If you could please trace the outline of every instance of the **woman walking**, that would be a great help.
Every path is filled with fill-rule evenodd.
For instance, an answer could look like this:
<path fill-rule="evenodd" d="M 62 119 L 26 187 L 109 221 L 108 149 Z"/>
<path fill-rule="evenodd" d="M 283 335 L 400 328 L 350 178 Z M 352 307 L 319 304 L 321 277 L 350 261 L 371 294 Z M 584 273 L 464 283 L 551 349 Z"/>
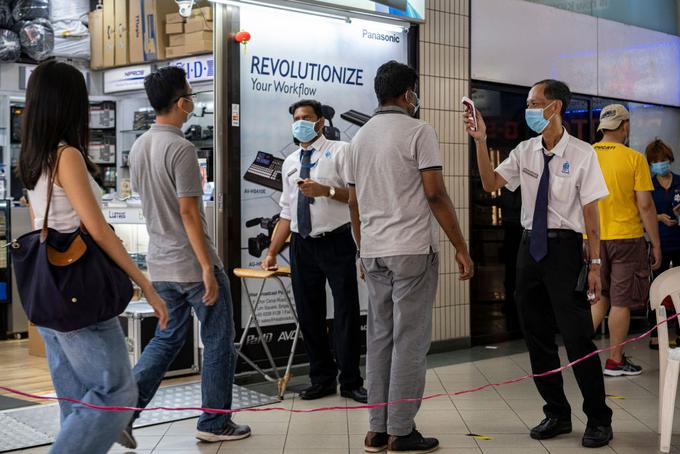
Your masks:
<path fill-rule="evenodd" d="M 105 220 L 100 207 L 101 192 L 92 177 L 98 170 L 88 157 L 89 125 L 89 106 L 87 89 L 81 72 L 69 64 L 51 61 L 38 65 L 29 78 L 22 130 L 22 144 L 19 166 L 20 177 L 28 191 L 31 202 L 31 213 L 35 228 L 40 230 L 47 215 L 48 227 L 62 233 L 74 232 L 82 225 L 96 243 L 141 289 L 158 316 L 161 329 L 167 324 L 167 313 L 165 305 L 148 280 L 134 264 L 120 241 Z M 45 343 L 52 381 L 58 396 L 76 399 L 90 404 L 108 406 L 135 406 L 137 399 L 137 389 L 130 367 L 127 349 L 119 321 L 116 317 L 72 331 L 63 332 L 43 327 L 38 327 Z M 61 430 L 49 453 L 90 454 L 106 453 L 131 418 L 133 412 L 114 412 L 94 410 L 83 405 L 60 401 Z M 52 191 L 51 203 L 46 214 L 51 185 Z"/>

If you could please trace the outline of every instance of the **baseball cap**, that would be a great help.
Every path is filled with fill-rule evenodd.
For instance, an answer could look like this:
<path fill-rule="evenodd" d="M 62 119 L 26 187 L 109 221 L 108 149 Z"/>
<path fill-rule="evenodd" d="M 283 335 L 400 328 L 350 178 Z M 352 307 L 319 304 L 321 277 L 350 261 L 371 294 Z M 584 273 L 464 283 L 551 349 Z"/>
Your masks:
<path fill-rule="evenodd" d="M 600 122 L 598 127 L 598 131 L 603 129 L 612 130 L 616 130 L 620 126 L 621 122 L 630 119 L 630 115 L 627 109 L 622 104 L 612 104 L 603 108 L 600 114 Z"/>

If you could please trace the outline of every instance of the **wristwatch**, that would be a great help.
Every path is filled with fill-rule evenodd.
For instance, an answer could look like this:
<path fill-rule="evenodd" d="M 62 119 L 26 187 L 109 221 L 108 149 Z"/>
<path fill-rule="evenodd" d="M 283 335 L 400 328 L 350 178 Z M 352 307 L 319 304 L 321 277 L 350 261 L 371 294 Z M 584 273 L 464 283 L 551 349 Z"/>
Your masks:
<path fill-rule="evenodd" d="M 331 186 L 329 188 L 329 198 L 334 198 L 336 193 L 335 187 Z"/>
<path fill-rule="evenodd" d="M 600 265 L 602 264 L 602 260 L 599 258 L 595 259 L 591 259 L 590 261 L 590 264 L 595 265 Z"/>

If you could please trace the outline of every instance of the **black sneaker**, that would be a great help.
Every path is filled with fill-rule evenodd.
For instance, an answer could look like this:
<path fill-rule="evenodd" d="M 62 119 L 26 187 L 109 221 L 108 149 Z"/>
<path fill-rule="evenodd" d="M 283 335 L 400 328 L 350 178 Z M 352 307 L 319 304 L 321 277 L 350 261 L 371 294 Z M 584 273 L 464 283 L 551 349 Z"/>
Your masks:
<path fill-rule="evenodd" d="M 587 425 L 582 441 L 582 446 L 589 448 L 596 448 L 606 446 L 613 438 L 613 433 L 611 425 L 607 426 L 595 426 Z"/>
<path fill-rule="evenodd" d="M 133 431 L 132 422 L 130 422 L 119 436 L 117 443 L 126 448 L 131 449 L 136 449 L 138 445 L 136 440 L 133 435 Z"/>
<path fill-rule="evenodd" d="M 570 420 L 553 418 L 547 417 L 537 426 L 531 429 L 530 434 L 530 438 L 538 440 L 543 440 L 550 439 L 562 434 L 569 434 L 572 430 L 572 424 Z"/>
<path fill-rule="evenodd" d="M 435 438 L 424 438 L 415 428 L 408 436 L 390 436 L 388 443 L 388 454 L 402 454 L 406 453 L 411 454 L 421 454 L 433 452 L 439 448 L 439 441 Z"/>
<path fill-rule="evenodd" d="M 205 442 L 211 442 L 231 441 L 243 439 L 249 437 L 251 434 L 251 430 L 249 426 L 245 425 L 239 425 L 231 420 L 229 420 L 225 428 L 216 432 L 197 431 L 196 438 Z"/>
<path fill-rule="evenodd" d="M 364 444 L 364 448 L 365 452 L 374 453 L 383 452 L 388 446 L 389 435 L 385 432 L 371 432 L 369 431 L 365 438 Z"/>
<path fill-rule="evenodd" d="M 608 358 L 606 364 L 603 374 L 606 376 L 612 377 L 625 376 L 636 376 L 642 374 L 642 368 L 639 366 L 634 364 L 623 354 L 622 362 L 618 363 Z"/>

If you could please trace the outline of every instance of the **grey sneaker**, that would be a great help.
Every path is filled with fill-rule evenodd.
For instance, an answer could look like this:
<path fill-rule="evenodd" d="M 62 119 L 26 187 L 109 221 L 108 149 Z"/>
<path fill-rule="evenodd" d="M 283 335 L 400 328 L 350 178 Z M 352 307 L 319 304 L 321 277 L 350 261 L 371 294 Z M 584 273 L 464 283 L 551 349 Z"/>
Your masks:
<path fill-rule="evenodd" d="M 251 434 L 250 426 L 237 424 L 231 420 L 229 420 L 225 428 L 215 432 L 197 431 L 196 438 L 205 442 L 212 442 L 231 441 L 243 439 L 249 437 Z"/>
<path fill-rule="evenodd" d="M 136 440 L 133 435 L 133 431 L 132 422 L 130 422 L 119 436 L 117 442 L 124 447 L 130 449 L 136 449 L 138 445 Z"/>

